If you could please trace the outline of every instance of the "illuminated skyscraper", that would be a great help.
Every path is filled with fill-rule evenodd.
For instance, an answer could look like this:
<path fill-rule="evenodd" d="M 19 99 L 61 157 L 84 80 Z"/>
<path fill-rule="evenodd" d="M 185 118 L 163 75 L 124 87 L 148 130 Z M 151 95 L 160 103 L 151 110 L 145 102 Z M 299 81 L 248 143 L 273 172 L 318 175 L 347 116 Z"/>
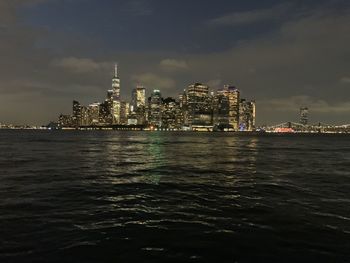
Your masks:
<path fill-rule="evenodd" d="M 136 109 L 140 107 L 144 107 L 145 105 L 146 99 L 145 88 L 142 86 L 138 85 L 134 90 L 133 88 L 132 95 L 132 105 L 135 111 L 136 111 Z"/>
<path fill-rule="evenodd" d="M 240 94 L 239 90 L 235 87 L 233 86 L 225 85 L 223 90 L 219 91 L 218 93 L 222 94 L 228 98 L 229 109 L 228 116 L 228 120 L 229 124 L 233 130 L 237 131 L 239 128 L 239 112 Z"/>
<path fill-rule="evenodd" d="M 88 124 L 91 125 L 97 125 L 99 124 L 100 110 L 100 103 L 96 103 L 98 102 L 94 103 L 93 103 L 88 106 Z"/>
<path fill-rule="evenodd" d="M 140 85 L 139 85 L 134 89 L 132 91 L 132 95 L 131 110 L 133 113 L 133 118 L 137 120 L 137 124 L 144 124 L 146 121 L 145 112 L 146 114 L 146 92 L 144 87 Z"/>
<path fill-rule="evenodd" d="M 119 65 L 115 64 L 114 73 L 114 75 L 112 79 L 112 91 L 110 95 L 111 97 L 111 101 L 110 105 L 111 109 L 110 111 L 112 116 L 112 123 L 115 124 L 120 124 L 121 119 L 120 116 L 120 110 L 121 106 L 120 97 L 120 79 L 118 75 L 118 66 Z"/>
<path fill-rule="evenodd" d="M 128 123 L 128 120 L 130 105 L 128 102 L 122 101 L 120 104 L 120 124 L 125 125 L 129 124 Z"/>
<path fill-rule="evenodd" d="M 120 79 L 118 75 L 118 66 L 119 65 L 115 64 L 114 73 L 114 75 L 112 79 L 112 84 L 113 96 L 112 94 L 113 100 L 119 101 L 120 99 Z"/>
<path fill-rule="evenodd" d="M 100 125 L 104 125 L 111 124 L 110 102 L 107 98 L 103 103 L 100 104 L 99 115 L 99 123 Z"/>
<path fill-rule="evenodd" d="M 256 118 L 255 114 L 256 110 L 255 101 L 246 101 L 245 99 L 241 99 L 240 103 L 239 112 L 239 129 L 242 131 L 253 131 L 255 128 L 255 118 Z"/>
<path fill-rule="evenodd" d="M 220 130 L 227 128 L 229 128 L 229 103 L 228 96 L 226 96 L 218 91 L 218 94 L 214 97 L 213 116 L 213 123 L 216 128 Z"/>
<path fill-rule="evenodd" d="M 177 124 L 177 117 L 179 106 L 179 105 L 174 98 L 170 97 L 167 98 L 163 100 L 162 117 L 162 128 L 169 129 L 174 129 L 178 127 Z"/>
<path fill-rule="evenodd" d="M 304 125 L 307 125 L 308 123 L 308 108 L 306 107 L 301 107 L 300 110 L 300 123 Z"/>
<path fill-rule="evenodd" d="M 162 99 L 161 94 L 159 90 L 153 90 L 153 91 L 150 98 L 148 99 L 149 103 L 148 110 L 149 110 L 148 117 L 148 121 L 150 125 L 160 128 L 162 125 Z"/>
<path fill-rule="evenodd" d="M 209 94 L 209 87 L 200 83 L 196 83 L 189 86 L 186 94 L 187 110 L 185 124 L 191 127 L 196 126 L 210 126 L 212 123 L 212 108 L 211 97 Z"/>
<path fill-rule="evenodd" d="M 73 103 L 73 108 L 72 123 L 74 127 L 79 127 L 81 124 L 81 104 L 77 101 L 74 100 Z"/>

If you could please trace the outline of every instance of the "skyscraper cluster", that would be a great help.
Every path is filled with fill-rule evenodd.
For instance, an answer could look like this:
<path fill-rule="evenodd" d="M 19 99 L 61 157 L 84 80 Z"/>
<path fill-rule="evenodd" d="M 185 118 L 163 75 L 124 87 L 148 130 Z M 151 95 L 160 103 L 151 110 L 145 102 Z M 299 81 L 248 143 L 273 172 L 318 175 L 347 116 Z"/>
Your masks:
<path fill-rule="evenodd" d="M 132 90 L 131 99 L 131 103 L 121 99 L 120 92 L 121 85 L 118 73 L 118 66 L 115 65 L 114 75 L 112 79 L 112 89 L 107 91 L 107 96 L 104 102 L 100 103 L 93 103 L 87 106 L 82 105 L 77 101 L 73 101 L 73 115 L 60 115 L 59 120 L 60 127 L 82 128 L 87 127 L 131 127 L 135 125 L 153 130 L 207 130 L 252 131 L 255 129 L 256 107 L 254 101 L 248 101 L 240 98 L 240 92 L 236 87 L 227 85 L 215 92 L 210 90 L 209 86 L 199 83 L 195 83 L 188 86 L 177 98 L 169 97 L 163 97 L 161 91 L 157 89 L 152 90 L 150 95 L 147 99 L 145 87 L 139 85 Z"/>

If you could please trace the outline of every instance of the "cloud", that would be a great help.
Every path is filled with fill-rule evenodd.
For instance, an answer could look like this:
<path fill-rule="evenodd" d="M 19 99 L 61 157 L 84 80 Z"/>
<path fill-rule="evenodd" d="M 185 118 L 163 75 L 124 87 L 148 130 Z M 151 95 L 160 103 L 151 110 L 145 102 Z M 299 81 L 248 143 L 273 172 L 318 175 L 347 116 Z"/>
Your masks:
<path fill-rule="evenodd" d="M 165 90 L 171 89 L 175 87 L 176 83 L 173 79 L 165 77 L 160 76 L 153 73 L 143 73 L 145 74 L 136 75 L 132 76 L 132 81 L 136 83 L 137 84 L 141 84 L 148 88 L 149 90 L 158 89 L 162 90 L 167 89 Z"/>
<path fill-rule="evenodd" d="M 341 83 L 350 84 L 350 77 L 344 77 L 340 79 L 340 81 Z"/>
<path fill-rule="evenodd" d="M 222 86 L 222 80 L 220 79 L 215 79 L 207 81 L 207 83 L 206 83 L 209 87 L 213 89 L 217 89 L 221 87 L 219 86 Z"/>
<path fill-rule="evenodd" d="M 170 72 L 181 71 L 189 69 L 189 67 L 186 61 L 185 60 L 169 59 L 164 59 L 160 62 L 160 66 L 162 70 Z"/>
<path fill-rule="evenodd" d="M 55 67 L 59 67 L 72 72 L 77 73 L 89 73 L 100 70 L 107 70 L 111 68 L 111 64 L 109 63 L 104 62 L 100 63 L 96 62 L 93 60 L 88 58 L 84 58 L 68 57 L 69 58 L 55 59 L 51 62 L 51 65 Z"/>
<path fill-rule="evenodd" d="M 280 18 L 284 16 L 291 7 L 290 4 L 283 3 L 272 7 L 273 8 L 259 9 L 242 12 L 235 12 L 219 17 L 207 21 L 208 26 L 232 26 L 232 27 L 244 25 L 248 25 L 256 23 L 261 21 L 272 20 Z"/>

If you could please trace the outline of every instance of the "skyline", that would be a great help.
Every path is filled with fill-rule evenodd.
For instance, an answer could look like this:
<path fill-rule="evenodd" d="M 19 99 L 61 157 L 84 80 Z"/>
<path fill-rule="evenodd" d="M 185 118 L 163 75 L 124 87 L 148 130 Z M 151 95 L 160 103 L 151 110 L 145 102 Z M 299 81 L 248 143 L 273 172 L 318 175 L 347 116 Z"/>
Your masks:
<path fill-rule="evenodd" d="M 111 89 L 108 89 L 104 101 L 90 103 L 86 105 L 81 104 L 78 100 L 74 99 L 71 114 L 60 114 L 57 123 L 53 122 L 46 126 L 53 129 L 67 129 L 104 128 L 111 129 L 115 128 L 128 129 L 134 129 L 137 127 L 140 129 L 177 131 L 196 131 L 200 130 L 209 131 L 254 131 L 256 127 L 256 109 L 254 100 L 249 101 L 241 97 L 239 89 L 231 85 L 227 85 L 215 91 L 207 85 L 197 82 L 190 85 L 175 97 L 171 97 L 163 94 L 161 90 L 155 89 L 147 92 L 151 95 L 147 96 L 146 88 L 141 83 L 132 90 L 131 100 L 127 100 L 121 96 L 122 84 L 118 72 L 118 64 L 114 64 L 114 72 L 111 81 Z"/>
<path fill-rule="evenodd" d="M 15 1 L 3 0 L 0 5 L 0 54 L 2 58 L 0 65 L 0 121 L 4 123 L 33 124 L 43 124 L 55 119 L 58 112 L 67 113 L 73 98 L 85 103 L 102 100 L 106 89 L 110 86 L 111 67 L 116 59 L 121 66 L 120 73 L 122 84 L 121 96 L 130 100 L 131 90 L 141 83 L 149 90 L 158 89 L 174 97 L 191 83 L 202 82 L 209 85 L 214 90 L 228 83 L 237 86 L 245 97 L 256 99 L 258 108 L 257 125 L 277 123 L 290 120 L 297 120 L 299 108 L 306 105 L 310 110 L 310 122 L 320 121 L 332 124 L 349 123 L 350 67 L 350 30 L 347 26 L 350 22 L 349 4 L 344 1 L 275 1 L 250 1 L 243 3 L 236 1 L 222 1 L 220 6 L 211 1 L 193 1 L 184 5 L 180 3 L 164 3 L 160 1 L 105 1 L 83 0 L 73 1 L 45 0 Z"/>

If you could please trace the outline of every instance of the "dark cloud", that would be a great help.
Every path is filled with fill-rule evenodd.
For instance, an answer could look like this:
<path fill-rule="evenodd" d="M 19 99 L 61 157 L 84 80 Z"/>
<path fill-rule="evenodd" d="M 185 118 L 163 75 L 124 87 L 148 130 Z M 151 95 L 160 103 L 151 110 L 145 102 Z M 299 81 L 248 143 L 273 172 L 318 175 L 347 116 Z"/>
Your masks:
<path fill-rule="evenodd" d="M 185 60 L 169 59 L 164 59 L 160 61 L 160 66 L 162 70 L 170 72 L 187 70 L 190 68 Z"/>
<path fill-rule="evenodd" d="M 289 3 L 283 3 L 277 5 L 270 8 L 257 9 L 248 11 L 240 12 L 235 12 L 228 14 L 223 15 L 223 16 L 212 19 L 206 22 L 208 26 L 230 26 L 234 27 L 238 26 L 254 24 L 262 21 L 266 21 L 275 20 L 287 15 L 289 10 L 293 6 Z"/>
<path fill-rule="evenodd" d="M 53 60 L 51 64 L 54 67 L 62 68 L 68 71 L 75 73 L 90 73 L 95 72 L 101 70 L 107 71 L 112 67 L 111 63 L 101 62 L 97 62 L 92 59 L 86 58 L 66 57 L 67 58 L 55 59 Z"/>
<path fill-rule="evenodd" d="M 141 84 L 145 86 L 147 88 L 151 90 L 154 89 L 159 89 L 164 91 L 168 93 L 169 95 L 169 90 L 174 88 L 176 87 L 176 83 L 174 79 L 167 77 L 160 76 L 156 74 L 152 73 L 142 73 L 144 74 L 134 75 L 132 77 L 133 82 L 134 81 L 135 85 L 137 84 Z"/>

